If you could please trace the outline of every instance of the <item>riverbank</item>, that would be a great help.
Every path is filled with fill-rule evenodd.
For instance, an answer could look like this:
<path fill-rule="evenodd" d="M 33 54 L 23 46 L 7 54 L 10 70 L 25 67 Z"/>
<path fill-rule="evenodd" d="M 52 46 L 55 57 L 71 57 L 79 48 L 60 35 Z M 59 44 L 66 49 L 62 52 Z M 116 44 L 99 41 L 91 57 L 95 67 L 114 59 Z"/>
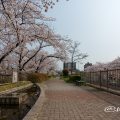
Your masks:
<path fill-rule="evenodd" d="M 4 96 L 3 100 L 4 99 L 6 103 L 7 101 L 7 104 L 2 104 L 0 107 L 0 120 L 22 120 L 31 109 L 35 103 L 38 98 L 40 94 L 40 87 L 38 85 L 34 84 L 31 86 L 30 87 L 30 83 L 29 85 L 23 86 L 16 89 L 17 91 L 8 94 L 8 93 L 2 96 Z M 19 100 L 18 99 L 22 101 L 21 103 L 20 101 L 20 104 L 9 104 L 9 102 L 11 102 L 15 103 L 14 102 L 16 103 L 15 100 Z M 22 97 L 20 96 L 25 95 Z M 9 98 L 9 101 L 8 100 L 7 98 Z M 1 102 L 3 102 L 2 100 Z M 24 87 L 26 88 L 23 88 Z"/>
<path fill-rule="evenodd" d="M 9 94 L 13 92 L 19 91 L 22 90 L 27 89 L 33 85 L 34 84 L 29 81 L 19 81 L 21 82 L 7 84 L 3 85 L 0 86 L 0 95 Z"/>
<path fill-rule="evenodd" d="M 37 116 L 39 115 L 39 110 L 40 112 L 42 108 L 45 100 L 46 99 L 45 96 L 45 91 L 47 87 L 44 82 L 40 84 L 36 84 L 40 87 L 41 91 L 40 95 L 36 102 L 32 108 L 28 113 L 23 119 L 24 120 L 37 120 Z"/>

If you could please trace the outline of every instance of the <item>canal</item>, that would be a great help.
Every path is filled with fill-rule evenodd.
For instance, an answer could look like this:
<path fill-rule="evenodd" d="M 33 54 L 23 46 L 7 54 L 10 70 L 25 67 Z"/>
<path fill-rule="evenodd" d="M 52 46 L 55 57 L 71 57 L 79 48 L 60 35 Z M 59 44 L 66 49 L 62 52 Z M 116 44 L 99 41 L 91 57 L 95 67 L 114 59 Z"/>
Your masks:
<path fill-rule="evenodd" d="M 1 99 L 0 104 L 0 120 L 22 120 L 24 117 L 29 111 L 35 103 L 38 98 L 40 94 L 40 89 L 35 83 L 32 87 L 23 91 L 20 91 L 16 93 L 9 94 L 3 97 L 10 97 L 8 98 L 12 100 L 10 101 L 13 101 L 13 98 L 16 96 L 21 96 L 19 97 L 23 96 L 21 102 L 20 100 L 19 104 L 15 102 L 17 104 L 13 104 L 13 102 L 11 102 L 9 103 L 8 100 L 4 100 L 4 102 L 5 104 L 1 103 L 3 102 Z M 6 104 L 7 102 L 8 104 Z"/>

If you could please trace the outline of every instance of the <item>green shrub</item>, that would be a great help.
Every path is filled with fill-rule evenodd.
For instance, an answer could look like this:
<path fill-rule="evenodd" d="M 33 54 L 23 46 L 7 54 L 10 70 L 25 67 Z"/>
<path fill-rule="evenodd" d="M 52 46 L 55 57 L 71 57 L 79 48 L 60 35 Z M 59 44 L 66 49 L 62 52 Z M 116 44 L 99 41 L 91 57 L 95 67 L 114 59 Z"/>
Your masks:
<path fill-rule="evenodd" d="M 69 76 L 61 76 L 60 79 L 63 79 L 66 83 L 69 79 Z"/>
<path fill-rule="evenodd" d="M 69 73 L 67 69 L 65 69 L 62 71 L 63 75 L 64 76 L 68 76 L 68 72 Z"/>
<path fill-rule="evenodd" d="M 43 81 L 48 80 L 48 78 L 47 74 L 41 73 L 29 73 L 27 76 L 27 80 L 32 82 L 35 83 L 41 83 Z"/>
<path fill-rule="evenodd" d="M 67 82 L 75 83 L 77 79 L 78 80 L 81 80 L 81 76 L 77 75 L 74 75 L 70 76 L 68 81 Z"/>

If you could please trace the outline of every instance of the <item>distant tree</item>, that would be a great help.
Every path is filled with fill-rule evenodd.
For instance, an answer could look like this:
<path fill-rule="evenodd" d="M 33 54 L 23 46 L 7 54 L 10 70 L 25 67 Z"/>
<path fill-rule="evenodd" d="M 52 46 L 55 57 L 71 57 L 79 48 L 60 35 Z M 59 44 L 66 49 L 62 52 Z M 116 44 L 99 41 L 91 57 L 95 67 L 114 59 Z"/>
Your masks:
<path fill-rule="evenodd" d="M 68 76 L 68 74 L 69 74 L 67 69 L 65 69 L 61 72 L 63 72 L 63 76 Z"/>
<path fill-rule="evenodd" d="M 117 58 L 110 62 L 106 63 L 95 62 L 97 63 L 91 66 L 87 66 L 89 67 L 85 68 L 85 71 L 89 72 L 96 71 L 100 71 L 105 70 L 109 69 L 107 70 L 114 69 L 120 69 L 120 57 L 117 57 Z"/>
<path fill-rule="evenodd" d="M 86 68 L 85 69 L 86 73 L 87 72 L 100 71 L 101 70 L 107 69 L 107 67 L 108 65 L 103 63 L 97 62 L 97 63 L 91 66 L 89 66 Z"/>
<path fill-rule="evenodd" d="M 72 43 L 69 50 L 71 62 L 71 75 L 73 71 L 73 63 L 75 62 L 78 63 L 76 62 L 81 62 L 81 60 L 86 59 L 84 58 L 88 57 L 88 55 L 84 53 L 81 53 L 79 49 L 80 43 L 75 41 L 73 44 Z"/>

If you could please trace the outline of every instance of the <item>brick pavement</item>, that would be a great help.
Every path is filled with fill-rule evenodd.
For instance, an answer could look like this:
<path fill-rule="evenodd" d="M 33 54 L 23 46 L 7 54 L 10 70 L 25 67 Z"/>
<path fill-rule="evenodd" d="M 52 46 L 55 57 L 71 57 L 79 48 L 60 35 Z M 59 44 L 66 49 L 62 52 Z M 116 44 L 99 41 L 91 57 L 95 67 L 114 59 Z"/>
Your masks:
<path fill-rule="evenodd" d="M 111 106 L 120 107 L 120 96 L 119 96 L 104 92 L 105 91 L 100 91 L 96 89 L 91 87 L 85 86 L 78 87 L 72 84 L 65 83 L 64 81 L 60 80 L 51 80 L 46 82 L 47 88 L 46 86 L 45 95 L 45 100 L 40 111 L 39 111 L 38 115 L 35 120 L 120 120 L 120 111 L 118 112 L 104 112 L 104 108 L 108 106 Z"/>

